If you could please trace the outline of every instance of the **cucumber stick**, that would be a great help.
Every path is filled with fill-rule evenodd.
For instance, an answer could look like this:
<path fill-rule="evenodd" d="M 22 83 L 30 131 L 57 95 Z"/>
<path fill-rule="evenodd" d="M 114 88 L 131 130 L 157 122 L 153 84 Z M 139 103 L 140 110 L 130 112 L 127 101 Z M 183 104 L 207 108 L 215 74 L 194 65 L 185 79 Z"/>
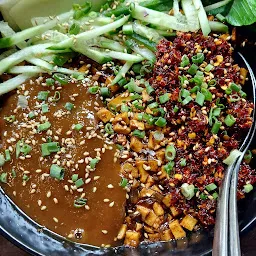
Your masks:
<path fill-rule="evenodd" d="M 0 48 L 5 48 L 10 47 L 19 43 L 25 40 L 29 39 L 33 37 L 41 34 L 48 30 L 53 28 L 57 26 L 57 24 L 62 23 L 68 20 L 73 15 L 73 11 L 69 11 L 71 12 L 64 13 L 47 22 L 44 24 L 26 29 L 13 35 L 12 36 L 0 39 Z"/>
<path fill-rule="evenodd" d="M 101 27 L 98 27 L 94 29 L 81 33 L 71 38 L 69 38 L 49 48 L 55 50 L 69 48 L 73 48 L 76 44 L 77 43 L 92 39 L 109 32 L 114 30 L 120 27 L 129 20 L 129 16 L 124 16 L 124 17 L 115 21 L 114 22 Z"/>
<path fill-rule="evenodd" d="M 134 63 L 135 62 L 126 62 L 122 68 L 121 68 L 116 76 L 112 82 L 111 85 L 117 84 L 121 79 L 125 77 L 126 73 L 127 73 Z"/>

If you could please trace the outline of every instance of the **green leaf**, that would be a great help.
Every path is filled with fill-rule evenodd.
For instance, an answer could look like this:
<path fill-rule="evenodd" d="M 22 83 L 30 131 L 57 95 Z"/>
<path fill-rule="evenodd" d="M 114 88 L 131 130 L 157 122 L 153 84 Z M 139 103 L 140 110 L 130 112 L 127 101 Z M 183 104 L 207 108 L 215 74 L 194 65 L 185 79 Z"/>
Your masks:
<path fill-rule="evenodd" d="M 237 26 L 250 25 L 256 22 L 256 1 L 254 0 L 234 0 L 234 2 L 230 10 L 230 11 L 226 17 L 228 23 L 229 23 L 232 25 Z"/>

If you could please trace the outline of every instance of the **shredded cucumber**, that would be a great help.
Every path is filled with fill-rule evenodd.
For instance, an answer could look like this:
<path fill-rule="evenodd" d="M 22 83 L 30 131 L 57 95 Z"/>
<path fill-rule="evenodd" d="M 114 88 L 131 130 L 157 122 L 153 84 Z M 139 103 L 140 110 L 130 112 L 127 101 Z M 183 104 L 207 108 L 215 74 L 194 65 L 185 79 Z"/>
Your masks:
<path fill-rule="evenodd" d="M 120 69 L 118 73 L 114 79 L 111 84 L 113 85 L 118 83 L 124 76 L 125 78 L 126 73 L 127 73 L 134 63 L 135 62 L 126 62 L 122 68 Z"/>

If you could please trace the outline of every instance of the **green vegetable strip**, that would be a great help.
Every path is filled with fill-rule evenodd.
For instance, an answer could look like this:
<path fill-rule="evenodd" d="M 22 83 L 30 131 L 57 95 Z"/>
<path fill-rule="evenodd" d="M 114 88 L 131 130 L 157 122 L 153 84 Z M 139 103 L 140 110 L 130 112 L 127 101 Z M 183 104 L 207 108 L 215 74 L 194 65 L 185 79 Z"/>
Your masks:
<path fill-rule="evenodd" d="M 19 75 L 13 78 L 9 79 L 6 81 L 0 84 L 0 96 L 11 91 L 15 89 L 22 84 L 32 77 L 37 75 L 37 73 L 29 73 L 25 74 L 26 73 Z"/>
<path fill-rule="evenodd" d="M 39 67 L 35 66 L 17 66 L 13 67 L 6 72 L 8 73 L 15 74 L 32 73 L 46 73 L 47 71 Z"/>
<path fill-rule="evenodd" d="M 116 76 L 112 82 L 111 85 L 113 85 L 117 83 L 123 78 L 124 78 L 126 74 L 132 66 L 135 63 L 131 62 L 126 62 L 122 68 L 121 68 Z"/>
<path fill-rule="evenodd" d="M 216 21 L 209 21 L 210 29 L 215 32 L 227 33 L 229 31 L 228 26 L 220 22 Z"/>
<path fill-rule="evenodd" d="M 182 0 L 181 2 L 183 11 L 184 11 L 187 20 L 188 26 L 190 31 L 194 32 L 198 30 L 199 28 L 199 24 L 198 15 L 192 0 Z"/>
<path fill-rule="evenodd" d="M 207 16 L 203 6 L 201 0 L 193 0 L 194 5 L 198 13 L 199 22 L 204 36 L 208 36 L 211 31 L 211 30 Z"/>
<path fill-rule="evenodd" d="M 41 34 L 46 31 L 54 27 L 58 24 L 66 21 L 73 15 L 73 11 L 69 11 L 71 12 L 64 13 L 58 16 L 52 20 L 47 22 L 47 23 L 34 27 L 29 28 L 17 33 L 10 37 L 0 39 L 0 48 L 6 48 L 17 44 L 25 40 Z"/>
<path fill-rule="evenodd" d="M 149 9 L 138 5 L 136 4 L 131 4 L 130 9 L 131 7 L 131 14 L 134 19 L 136 19 L 152 24 L 161 26 L 167 29 L 172 29 L 184 32 L 188 32 L 189 30 L 187 24 L 180 23 L 176 18 L 167 14 Z"/>
<path fill-rule="evenodd" d="M 226 5 L 233 0 L 223 0 L 225 1 L 220 1 L 216 3 L 209 5 L 205 7 L 204 8 L 206 12 L 208 12 L 215 9 L 219 8 Z"/>
<path fill-rule="evenodd" d="M 154 42 L 157 43 L 162 39 L 163 39 L 163 35 L 162 37 L 155 29 L 153 29 L 141 24 L 137 21 L 135 21 L 132 25 L 134 32 L 139 35 L 148 39 L 149 40 Z"/>
<path fill-rule="evenodd" d="M 114 22 L 101 27 L 96 28 L 85 32 L 81 33 L 73 38 L 69 38 L 51 47 L 51 49 L 55 50 L 68 48 L 73 47 L 80 41 L 80 43 L 84 43 L 84 41 L 89 40 L 93 38 L 95 38 L 103 34 L 107 33 L 116 29 L 120 27 L 126 23 L 128 21 L 129 17 L 130 16 L 126 16 Z"/>

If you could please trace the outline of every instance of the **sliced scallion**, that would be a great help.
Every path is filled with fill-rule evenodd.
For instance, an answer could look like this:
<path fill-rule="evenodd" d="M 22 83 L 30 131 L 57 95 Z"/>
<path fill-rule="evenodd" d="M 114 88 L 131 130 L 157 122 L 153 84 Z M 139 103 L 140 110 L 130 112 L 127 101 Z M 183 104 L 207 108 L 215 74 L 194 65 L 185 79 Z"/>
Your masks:
<path fill-rule="evenodd" d="M 145 137 L 145 131 L 135 130 L 134 130 L 132 134 L 132 135 L 142 139 Z"/>
<path fill-rule="evenodd" d="M 195 75 L 198 69 L 198 66 L 193 63 L 190 67 L 187 72 L 191 75 Z"/>
<path fill-rule="evenodd" d="M 213 126 L 211 131 L 213 134 L 217 134 L 222 124 L 220 121 L 216 120 L 215 121 L 215 122 Z"/>
<path fill-rule="evenodd" d="M 201 106 L 203 106 L 205 99 L 205 95 L 198 91 L 196 97 L 195 102 L 196 100 L 196 104 L 197 103 Z"/>
<path fill-rule="evenodd" d="M 76 182 L 75 180 L 75 184 L 76 188 L 78 188 L 84 185 L 84 182 L 82 178 L 79 178 Z"/>
<path fill-rule="evenodd" d="M 230 153 L 228 157 L 225 159 L 223 161 L 224 164 L 231 165 L 235 162 L 238 157 L 241 156 L 242 152 L 236 149 L 233 149 Z"/>
<path fill-rule="evenodd" d="M 46 122 L 44 123 L 39 125 L 38 128 L 39 131 L 44 131 L 48 130 L 51 126 L 51 123 L 50 122 Z"/>
<path fill-rule="evenodd" d="M 71 178 L 73 182 L 76 182 L 77 181 L 79 176 L 77 175 L 79 174 L 73 174 Z"/>
<path fill-rule="evenodd" d="M 161 117 L 160 117 L 155 121 L 155 125 L 159 127 L 163 127 L 166 126 L 167 122 L 165 118 Z"/>
<path fill-rule="evenodd" d="M 53 78 L 57 81 L 62 85 L 64 85 L 68 84 L 69 80 L 69 77 L 61 73 L 55 73 L 53 76 Z"/>
<path fill-rule="evenodd" d="M 61 167 L 55 164 L 53 164 L 50 168 L 50 176 L 59 180 L 63 180 L 64 179 L 64 175 L 65 173 L 64 168 Z"/>
<path fill-rule="evenodd" d="M 16 119 L 15 115 L 12 115 L 4 117 L 4 120 L 8 123 L 13 123 Z"/>
<path fill-rule="evenodd" d="M 53 98 L 52 97 L 52 101 L 56 102 L 60 100 L 61 96 L 60 92 L 58 91 L 56 91 Z"/>
<path fill-rule="evenodd" d="M 212 183 L 205 186 L 205 187 L 208 192 L 215 190 L 217 187 L 214 183 Z"/>
<path fill-rule="evenodd" d="M 183 157 L 180 161 L 180 166 L 184 167 L 185 165 L 186 167 L 186 159 L 184 158 Z"/>
<path fill-rule="evenodd" d="M 215 67 L 213 65 L 209 64 L 205 67 L 205 71 L 208 72 L 209 72 Z"/>
<path fill-rule="evenodd" d="M 228 114 L 225 119 L 224 121 L 227 126 L 230 127 L 234 125 L 236 121 L 236 118 L 233 116 L 229 114 Z"/>
<path fill-rule="evenodd" d="M 7 149 L 5 151 L 5 160 L 6 162 L 11 161 L 11 158 L 10 151 L 11 150 Z M 1 163 L 0 165 L 1 167 Z"/>
<path fill-rule="evenodd" d="M 49 112 L 49 108 L 48 104 L 42 104 L 42 113 L 48 113 Z"/>
<path fill-rule="evenodd" d="M 95 158 L 90 160 L 90 165 L 91 169 L 95 169 L 96 165 L 99 161 L 99 159 Z"/>
<path fill-rule="evenodd" d="M 125 187 L 127 186 L 128 182 L 128 180 L 127 179 L 122 177 L 120 184 L 120 186 L 124 188 Z"/>
<path fill-rule="evenodd" d="M 198 54 L 192 57 L 192 62 L 198 64 L 199 64 L 203 63 L 204 59 L 204 54 L 202 53 L 196 53 Z"/>
<path fill-rule="evenodd" d="M 65 110 L 66 108 L 69 112 L 70 111 L 74 108 L 74 104 L 73 104 L 69 102 L 68 101 L 65 105 Z"/>
<path fill-rule="evenodd" d="M 251 184 L 248 184 L 244 185 L 244 192 L 247 193 L 251 192 L 253 190 L 253 186 Z"/>
<path fill-rule="evenodd" d="M 101 96 L 105 98 L 110 96 L 110 91 L 108 87 L 102 87 L 101 86 L 100 91 Z"/>
<path fill-rule="evenodd" d="M 1 173 L 0 176 L 0 182 L 3 183 L 7 183 L 7 173 L 5 172 L 3 173 Z"/>
<path fill-rule="evenodd" d="M 35 113 L 36 112 L 32 111 L 28 114 L 29 119 L 31 119 L 35 118 Z"/>
<path fill-rule="evenodd" d="M 5 163 L 5 158 L 3 154 L 0 154 L 0 167 L 2 167 Z"/>
<path fill-rule="evenodd" d="M 75 124 L 73 129 L 77 131 L 80 131 L 84 126 L 85 125 L 78 123 L 80 124 Z"/>
<path fill-rule="evenodd" d="M 48 97 L 49 93 L 49 91 L 40 91 L 38 94 L 37 99 L 41 101 L 46 101 Z"/>
<path fill-rule="evenodd" d="M 169 161 L 175 160 L 174 159 L 176 156 L 176 150 L 173 144 L 170 144 L 172 145 L 168 145 L 166 148 L 165 153 L 165 158 Z"/>
<path fill-rule="evenodd" d="M 170 174 L 173 169 L 175 163 L 173 162 L 175 161 L 172 161 L 168 162 L 165 166 L 164 164 L 164 169 L 167 174 L 170 175 Z"/>
<path fill-rule="evenodd" d="M 189 65 L 190 63 L 189 59 L 187 55 L 183 55 L 181 59 L 180 67 L 181 65 L 181 67 L 185 67 Z"/>
<path fill-rule="evenodd" d="M 114 130 L 113 129 L 112 124 L 108 123 L 105 125 L 105 129 L 106 133 L 111 135 L 114 134 Z"/>
<path fill-rule="evenodd" d="M 85 206 L 87 202 L 87 199 L 83 198 L 79 198 L 75 200 L 74 201 L 74 207 L 76 208 L 80 208 Z"/>
<path fill-rule="evenodd" d="M 99 89 L 99 87 L 97 86 L 93 86 L 89 88 L 88 91 L 90 94 L 97 94 L 97 93 Z"/>
<path fill-rule="evenodd" d="M 182 102 L 183 105 L 186 105 L 194 99 L 190 96 L 187 96 Z"/>
<path fill-rule="evenodd" d="M 187 200 L 191 200 L 195 194 L 195 188 L 193 184 L 183 183 L 181 186 L 181 192 L 183 195 Z"/>
<path fill-rule="evenodd" d="M 170 94 L 166 93 L 160 96 L 159 97 L 159 101 L 162 105 L 163 104 L 169 101 L 170 97 L 169 99 L 169 95 Z"/>

